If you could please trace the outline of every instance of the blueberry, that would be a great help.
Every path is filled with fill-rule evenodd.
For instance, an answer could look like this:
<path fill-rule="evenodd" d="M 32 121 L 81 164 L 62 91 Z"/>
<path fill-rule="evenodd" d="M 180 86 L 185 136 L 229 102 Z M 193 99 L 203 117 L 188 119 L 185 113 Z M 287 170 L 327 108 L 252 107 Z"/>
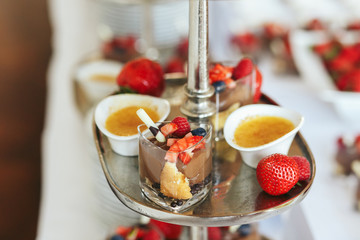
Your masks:
<path fill-rule="evenodd" d="M 125 240 L 124 237 L 123 237 L 119 235 L 115 235 L 113 236 L 112 236 L 110 240 Z"/>
<path fill-rule="evenodd" d="M 195 136 L 201 136 L 205 137 L 206 135 L 206 131 L 205 129 L 200 127 L 200 128 L 195 129 L 191 131 L 192 135 Z"/>
<path fill-rule="evenodd" d="M 220 93 L 226 89 L 226 83 L 223 81 L 217 81 L 213 83 L 212 84 L 215 89 L 215 92 L 218 93 Z"/>
<path fill-rule="evenodd" d="M 240 226 L 237 230 L 238 234 L 243 237 L 248 236 L 251 232 L 251 225 L 249 224 L 244 224 Z"/>
<path fill-rule="evenodd" d="M 171 204 L 171 207 L 175 208 L 177 206 L 177 202 L 176 201 L 172 201 L 174 202 L 171 202 L 170 206 Z"/>

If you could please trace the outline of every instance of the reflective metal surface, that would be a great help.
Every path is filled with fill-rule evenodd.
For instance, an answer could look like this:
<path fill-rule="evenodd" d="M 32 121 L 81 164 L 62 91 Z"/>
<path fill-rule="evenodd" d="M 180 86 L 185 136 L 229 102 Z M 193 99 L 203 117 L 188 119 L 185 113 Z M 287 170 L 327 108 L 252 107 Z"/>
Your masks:
<path fill-rule="evenodd" d="M 256 179 L 256 171 L 243 163 L 238 152 L 232 148 L 224 141 L 214 142 L 214 176 L 213 180 L 214 184 L 213 188 L 211 192 L 204 202 L 185 212 L 181 213 L 173 213 L 162 209 L 142 196 L 139 185 L 138 162 L 137 157 L 126 157 L 118 155 L 111 150 L 108 140 L 93 123 L 94 138 L 102 167 L 105 175 L 110 187 L 121 202 L 131 209 L 143 215 L 171 223 L 189 226 L 224 226 L 237 225 L 254 222 L 279 214 L 290 208 L 301 201 L 307 194 L 314 180 L 315 172 L 315 162 L 312 154 L 301 134 L 297 134 L 290 149 L 289 155 L 303 155 L 310 161 L 311 169 L 311 176 L 309 180 L 301 183 L 303 186 L 296 186 L 288 193 L 281 196 L 273 197 L 262 191 Z M 271 100 L 263 96 L 263 99 L 272 104 Z"/>
<path fill-rule="evenodd" d="M 189 1 L 189 49 L 187 78 L 187 85 L 185 85 L 185 92 L 187 99 L 182 105 L 180 109 L 181 112 L 190 119 L 194 121 L 204 121 L 204 119 L 208 118 L 215 114 L 216 111 L 215 104 L 208 99 L 214 94 L 214 89 L 212 85 L 210 85 L 208 75 L 208 47 L 209 43 L 208 38 L 208 0 L 198 0 L 196 1 Z"/>

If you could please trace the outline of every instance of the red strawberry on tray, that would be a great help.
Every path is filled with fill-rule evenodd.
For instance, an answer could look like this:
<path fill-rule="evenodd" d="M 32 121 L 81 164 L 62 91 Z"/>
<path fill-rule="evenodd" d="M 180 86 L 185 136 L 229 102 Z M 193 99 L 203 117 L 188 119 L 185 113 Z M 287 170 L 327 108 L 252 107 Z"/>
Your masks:
<path fill-rule="evenodd" d="M 158 97 L 162 94 L 165 88 L 165 84 L 162 67 L 159 63 L 150 60 L 145 58 L 139 58 L 126 63 L 117 78 L 117 84 L 120 86 L 121 90 L 130 91 L 128 90 L 141 94 L 150 95 Z"/>
<path fill-rule="evenodd" d="M 299 181 L 309 180 L 311 173 L 310 164 L 308 160 L 303 156 L 294 156 L 290 157 L 292 158 L 297 162 L 299 169 Z"/>
<path fill-rule="evenodd" d="M 275 196 L 284 194 L 290 191 L 299 180 L 299 169 L 298 165 L 294 159 L 283 154 L 273 154 L 262 159 L 259 163 L 256 170 L 257 179 L 262 189 L 269 194 Z"/>

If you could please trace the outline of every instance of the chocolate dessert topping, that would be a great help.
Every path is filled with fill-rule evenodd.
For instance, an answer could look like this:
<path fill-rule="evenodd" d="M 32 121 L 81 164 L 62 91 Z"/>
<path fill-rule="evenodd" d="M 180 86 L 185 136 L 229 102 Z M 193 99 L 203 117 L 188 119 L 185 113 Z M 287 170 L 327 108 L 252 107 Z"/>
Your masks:
<path fill-rule="evenodd" d="M 155 136 L 159 133 L 159 129 L 152 126 L 150 126 L 149 129 L 154 136 Z"/>
<path fill-rule="evenodd" d="M 145 110 L 141 108 L 139 109 L 138 109 L 136 113 L 140 119 L 144 122 L 149 129 L 159 142 L 165 142 L 166 140 L 164 136 L 149 116 L 145 111 Z"/>

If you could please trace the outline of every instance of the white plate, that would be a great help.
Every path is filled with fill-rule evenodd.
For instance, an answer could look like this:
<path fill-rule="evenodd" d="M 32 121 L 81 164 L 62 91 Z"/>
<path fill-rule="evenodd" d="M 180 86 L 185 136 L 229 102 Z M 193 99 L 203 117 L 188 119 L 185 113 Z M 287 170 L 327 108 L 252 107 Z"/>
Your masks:
<path fill-rule="evenodd" d="M 332 104 L 339 115 L 345 120 L 352 122 L 356 122 L 360 121 L 360 93 L 352 92 L 338 91 L 330 76 L 323 65 L 321 59 L 310 49 L 313 45 L 326 42 L 328 39 L 327 35 L 320 31 L 310 31 L 296 30 L 291 33 L 290 41 L 293 52 L 294 61 L 298 70 L 305 82 L 315 90 L 318 94 L 319 98 Z M 359 32 L 347 32 L 341 34 L 341 41 L 345 43 L 350 43 L 354 41 L 354 39 L 359 39 Z"/>

